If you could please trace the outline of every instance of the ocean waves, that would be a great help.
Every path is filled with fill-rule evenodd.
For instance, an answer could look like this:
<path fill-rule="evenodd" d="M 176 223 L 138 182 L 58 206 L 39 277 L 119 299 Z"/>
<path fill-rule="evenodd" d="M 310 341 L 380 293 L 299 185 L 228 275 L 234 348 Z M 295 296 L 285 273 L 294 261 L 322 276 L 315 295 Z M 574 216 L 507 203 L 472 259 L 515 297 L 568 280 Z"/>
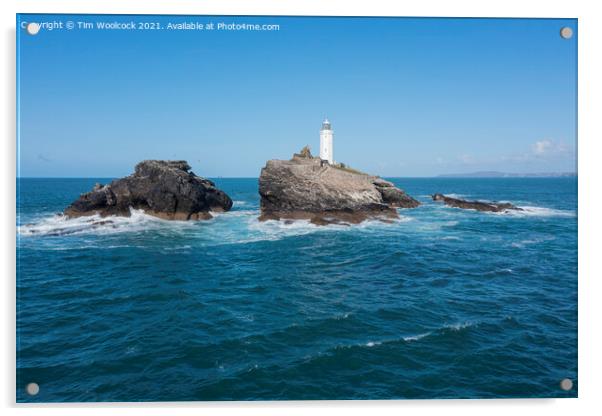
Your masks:
<path fill-rule="evenodd" d="M 70 218 L 61 214 L 52 214 L 36 219 L 29 223 L 18 226 L 17 230 L 20 235 L 25 236 L 58 237 L 63 236 L 85 234 L 96 234 L 100 235 L 127 232 L 137 232 L 163 228 L 167 226 L 178 227 L 184 227 L 190 223 L 182 221 L 170 221 L 164 220 L 145 214 L 143 210 L 130 209 L 130 217 L 124 217 L 117 216 L 103 217 L 99 215 L 95 215 L 76 218 Z"/>
<path fill-rule="evenodd" d="M 284 238 L 302 236 L 315 233 L 366 231 L 382 230 L 412 220 L 403 214 L 397 219 L 386 223 L 378 220 L 368 220 L 356 225 L 342 224 L 334 224 L 323 226 L 315 225 L 306 220 L 298 220 L 286 222 L 273 220 L 259 221 L 260 210 L 256 209 L 240 209 L 224 213 L 212 213 L 213 218 L 205 221 L 174 221 L 164 220 L 147 214 L 142 210 L 131 209 L 129 217 L 110 216 L 105 218 L 97 215 L 75 218 L 69 218 L 61 214 L 50 214 L 32 219 L 28 223 L 17 226 L 17 232 L 21 237 L 32 238 L 64 237 L 63 241 L 68 250 L 70 237 L 95 236 L 108 236 L 125 233 L 136 234 L 157 232 L 166 235 L 179 235 L 194 239 L 195 244 L 204 245 L 243 244 L 264 241 L 275 241 Z M 175 248 L 166 246 L 167 251 Z"/>
<path fill-rule="evenodd" d="M 534 206 L 519 206 L 522 211 L 510 210 L 505 214 L 516 217 L 562 217 L 569 218 L 576 217 L 576 212 L 571 210 L 565 210 Z M 503 215 L 500 213 L 496 213 L 496 215 Z"/>
<path fill-rule="evenodd" d="M 514 324 L 511 318 L 482 322 L 463 322 L 435 327 L 431 330 L 411 335 L 375 339 L 358 332 L 359 342 L 347 341 L 334 338 L 327 332 L 312 334 L 300 328 L 288 330 L 284 341 L 270 334 L 257 338 L 215 345 L 209 350 L 195 349 L 196 353 L 210 354 L 210 351 L 237 349 L 237 342 L 244 346 L 247 355 L 245 360 L 227 358 L 214 364 L 214 370 L 206 370 L 211 374 L 215 371 L 225 375 L 214 380 L 207 380 L 199 389 L 196 397 L 210 397 L 219 392 L 226 392 L 224 397 L 251 398 L 261 396 L 261 390 L 271 391 L 277 399 L 318 399 L 326 397 L 338 399 L 386 397 L 391 398 L 419 398 L 440 397 L 442 388 L 447 388 L 449 397 L 492 397 L 495 393 L 482 387 L 489 383 L 502 381 L 531 389 L 541 389 L 543 384 L 541 377 L 519 382 L 505 379 L 499 364 L 491 361 L 496 354 L 508 357 L 508 351 L 515 353 L 521 351 L 511 338 L 498 339 L 497 346 L 476 353 L 473 347 L 477 341 L 505 331 Z M 483 371 L 478 374 L 480 383 L 476 384 L 470 366 L 457 364 L 458 356 L 463 361 L 469 356 L 474 368 L 490 365 L 497 368 L 491 374 Z M 518 364 L 515 360 L 514 368 L 518 371 L 528 371 L 529 361 Z M 321 343 L 311 342 L 321 334 L 326 336 Z M 316 389 L 315 380 L 319 375 L 320 389 Z M 455 379 L 451 390 L 449 378 Z M 403 383 L 409 378 L 412 383 Z"/>
<path fill-rule="evenodd" d="M 42 386 L 37 401 L 360 399 L 472 397 L 548 397 L 575 396 L 577 391 L 559 392 L 558 381 L 565 377 L 576 379 L 577 225 L 572 187 L 546 179 L 545 186 L 531 187 L 519 181 L 499 182 L 515 188 L 489 187 L 492 182 L 445 180 L 459 194 L 491 199 L 503 197 L 527 208 L 522 214 L 493 214 L 447 208 L 426 199 L 417 209 L 399 210 L 400 218 L 392 223 L 369 221 L 356 225 L 316 226 L 306 221 L 260 222 L 256 180 L 221 180 L 235 201 L 233 210 L 206 221 L 168 222 L 133 210 L 131 217 L 89 217 L 70 219 L 54 214 L 90 184 L 73 180 L 62 200 L 48 180 L 31 189 L 22 181 L 18 222 L 17 315 L 17 400 L 31 401 L 21 387 L 33 379 Z M 424 179 L 397 183 L 412 195 L 429 195 L 441 188 Z"/>
<path fill-rule="evenodd" d="M 97 215 L 75 218 L 69 218 L 61 214 L 38 215 L 27 223 L 17 226 L 17 233 L 23 237 L 60 237 L 74 235 L 106 235 L 122 233 L 135 233 L 153 231 L 179 232 L 198 237 L 202 240 L 204 236 L 219 235 L 216 239 L 226 244 L 277 240 L 288 237 L 301 236 L 317 232 L 381 231 L 394 230 L 399 228 L 420 230 L 426 232 L 443 230 L 447 227 L 454 227 L 467 216 L 459 209 L 440 206 L 431 207 L 427 205 L 413 210 L 400 210 L 399 218 L 390 222 L 376 220 L 368 220 L 356 225 L 342 224 L 333 224 L 325 226 L 314 225 L 307 220 L 283 221 L 268 220 L 261 223 L 258 219 L 260 213 L 258 209 L 238 209 L 225 213 L 212 213 L 213 218 L 206 221 L 169 221 L 145 214 L 143 210 L 131 209 L 130 217 L 101 217 Z M 577 215 L 573 211 L 533 206 L 521 206 L 521 211 L 511 211 L 500 213 L 476 213 L 481 216 L 489 216 L 517 218 L 542 217 L 573 218 Z M 460 239 L 460 236 L 445 236 L 441 239 Z M 404 227 L 404 223 L 416 221 L 414 226 Z M 449 212 L 453 212 L 453 219 L 449 217 Z M 448 212 L 441 215 L 439 211 Z"/>

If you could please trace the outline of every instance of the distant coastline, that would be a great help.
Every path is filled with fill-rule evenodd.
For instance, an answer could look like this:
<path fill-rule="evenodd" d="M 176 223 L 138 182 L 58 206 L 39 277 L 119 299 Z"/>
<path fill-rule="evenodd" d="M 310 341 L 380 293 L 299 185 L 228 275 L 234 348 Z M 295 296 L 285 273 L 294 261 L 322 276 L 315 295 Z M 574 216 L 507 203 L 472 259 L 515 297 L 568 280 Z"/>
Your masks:
<path fill-rule="evenodd" d="M 512 173 L 493 171 L 478 171 L 480 172 L 447 174 L 441 174 L 436 177 L 443 178 L 508 178 L 512 177 L 521 178 L 548 178 L 571 177 L 577 177 L 577 172 L 552 172 L 530 173 Z"/>

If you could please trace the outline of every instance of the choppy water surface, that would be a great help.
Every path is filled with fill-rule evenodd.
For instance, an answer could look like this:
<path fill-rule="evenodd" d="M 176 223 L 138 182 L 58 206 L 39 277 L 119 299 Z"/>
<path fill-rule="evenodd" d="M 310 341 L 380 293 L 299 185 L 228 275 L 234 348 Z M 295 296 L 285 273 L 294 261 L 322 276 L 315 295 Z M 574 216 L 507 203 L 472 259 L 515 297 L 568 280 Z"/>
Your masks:
<path fill-rule="evenodd" d="M 292 224 L 257 221 L 259 201 L 256 179 L 219 179 L 215 182 L 235 200 L 233 211 L 203 222 L 167 222 L 134 210 L 131 218 L 116 218 L 106 225 L 92 226 L 88 219 L 67 220 L 55 215 L 99 179 L 21 179 L 18 185 L 17 362 L 17 400 L 22 401 L 110 401 L 442 398 L 513 397 L 574 397 L 577 393 L 577 247 L 576 178 L 513 179 L 392 179 L 424 204 L 414 210 L 400 210 L 401 218 L 390 225 L 373 220 L 356 226 L 315 226 L 301 220 Z M 438 191 L 471 199 L 508 200 L 525 209 L 509 214 L 492 214 L 446 207 L 431 201 L 429 195 Z M 40 384 L 40 394 L 32 399 L 25 394 L 24 386 L 31 381 Z M 559 389 L 560 379 L 573 378 L 576 387 L 568 393 Z"/>

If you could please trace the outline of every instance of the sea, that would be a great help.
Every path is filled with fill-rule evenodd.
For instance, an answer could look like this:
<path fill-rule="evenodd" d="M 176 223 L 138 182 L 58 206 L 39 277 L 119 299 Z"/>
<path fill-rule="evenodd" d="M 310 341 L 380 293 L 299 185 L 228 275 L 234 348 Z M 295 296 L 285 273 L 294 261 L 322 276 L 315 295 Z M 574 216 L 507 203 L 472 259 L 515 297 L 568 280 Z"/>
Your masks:
<path fill-rule="evenodd" d="M 577 397 L 577 178 L 387 178 L 423 203 L 416 209 L 399 209 L 399 219 L 389 223 L 372 220 L 356 225 L 315 226 L 305 221 L 259 222 L 258 178 L 217 178 L 214 182 L 234 199 L 233 209 L 204 222 L 164 221 L 132 209 L 132 216 L 94 225 L 90 218 L 68 219 L 58 215 L 70 202 L 106 178 L 63 179 L 20 178 L 17 185 L 17 305 L 16 386 L 17 402 L 304 400 Z M 432 201 L 430 195 L 437 192 L 466 199 L 513 202 L 524 210 L 505 213 L 488 213 L 452 208 Z M 30 382 L 39 384 L 39 394 L 30 397 L 25 388 Z M 570 391 L 559 388 L 563 378 L 574 382 Z"/>

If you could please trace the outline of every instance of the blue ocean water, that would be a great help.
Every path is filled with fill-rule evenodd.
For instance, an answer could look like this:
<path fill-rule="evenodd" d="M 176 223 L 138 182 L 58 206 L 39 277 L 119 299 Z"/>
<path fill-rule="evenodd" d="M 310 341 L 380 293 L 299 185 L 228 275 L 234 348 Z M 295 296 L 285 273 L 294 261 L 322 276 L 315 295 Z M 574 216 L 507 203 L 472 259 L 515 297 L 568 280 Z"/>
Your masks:
<path fill-rule="evenodd" d="M 215 183 L 235 200 L 233 210 L 205 222 L 167 222 L 134 211 L 131 218 L 119 218 L 95 228 L 86 219 L 66 220 L 54 215 L 101 179 L 22 179 L 18 180 L 17 305 L 17 401 L 120 401 L 475 398 L 514 397 L 577 397 L 577 182 L 575 178 L 453 179 L 449 178 L 391 179 L 424 204 L 414 210 L 400 210 L 400 219 L 390 224 L 372 220 L 355 226 L 316 226 L 300 221 L 290 224 L 257 221 L 259 202 L 256 179 L 217 179 Z M 473 199 L 512 201 L 526 210 L 509 214 L 492 214 L 446 207 L 429 199 L 436 191 Z M 23 389 L 30 381 L 40 384 L 40 394 L 30 398 Z M 565 393 L 558 385 L 565 377 L 574 380 L 574 389 Z"/>

